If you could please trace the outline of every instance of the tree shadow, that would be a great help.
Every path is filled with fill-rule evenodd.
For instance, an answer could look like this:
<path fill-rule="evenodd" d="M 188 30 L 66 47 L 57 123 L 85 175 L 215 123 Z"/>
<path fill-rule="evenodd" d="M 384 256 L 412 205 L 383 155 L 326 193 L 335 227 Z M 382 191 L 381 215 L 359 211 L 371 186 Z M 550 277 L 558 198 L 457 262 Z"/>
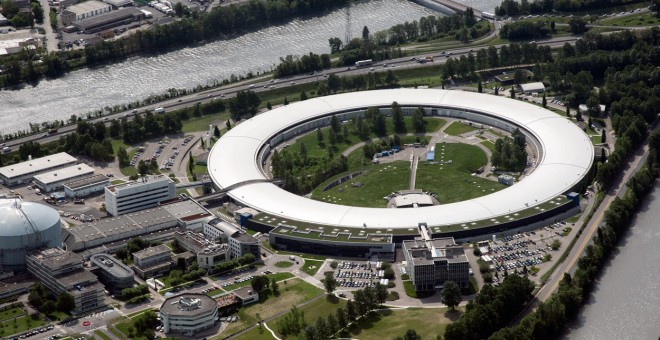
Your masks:
<path fill-rule="evenodd" d="M 444 315 L 445 317 L 453 322 L 458 320 L 463 313 L 462 311 L 455 309 L 453 310 L 449 310 L 444 313 Z"/>

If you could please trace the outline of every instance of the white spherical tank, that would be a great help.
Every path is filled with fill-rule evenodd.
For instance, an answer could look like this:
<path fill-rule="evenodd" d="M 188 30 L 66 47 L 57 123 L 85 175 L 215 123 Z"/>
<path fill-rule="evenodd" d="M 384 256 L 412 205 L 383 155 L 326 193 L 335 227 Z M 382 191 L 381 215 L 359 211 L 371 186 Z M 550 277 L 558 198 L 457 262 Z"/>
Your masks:
<path fill-rule="evenodd" d="M 0 199 L 0 269 L 25 271 L 25 258 L 27 254 L 36 249 L 47 247 L 61 247 L 61 220 L 57 211 L 42 204 L 30 202 L 24 202 L 19 199 L 12 198 L 10 199 Z"/>

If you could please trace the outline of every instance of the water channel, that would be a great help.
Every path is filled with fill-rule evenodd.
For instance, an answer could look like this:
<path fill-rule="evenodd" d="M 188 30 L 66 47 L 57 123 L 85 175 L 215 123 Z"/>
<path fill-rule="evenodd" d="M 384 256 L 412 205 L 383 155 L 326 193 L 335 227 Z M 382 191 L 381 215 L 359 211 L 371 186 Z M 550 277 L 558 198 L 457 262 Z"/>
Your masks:
<path fill-rule="evenodd" d="M 656 183 L 655 190 L 648 198 L 634 221 L 634 225 L 622 240 L 615 255 L 605 267 L 586 304 L 565 338 L 583 340 L 620 339 L 657 339 L 660 334 L 660 293 L 660 267 L 658 267 L 658 246 L 660 242 L 660 183 Z"/>

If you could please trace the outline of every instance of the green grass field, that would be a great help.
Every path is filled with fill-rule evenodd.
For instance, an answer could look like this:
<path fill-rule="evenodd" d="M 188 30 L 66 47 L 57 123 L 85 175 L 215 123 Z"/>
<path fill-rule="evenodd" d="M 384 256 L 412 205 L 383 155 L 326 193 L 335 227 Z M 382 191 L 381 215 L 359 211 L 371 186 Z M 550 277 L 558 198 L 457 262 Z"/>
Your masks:
<path fill-rule="evenodd" d="M 280 273 L 276 273 L 267 275 L 270 281 L 274 278 L 274 279 L 279 282 L 279 281 L 287 279 L 294 277 L 294 275 L 288 272 L 284 272 Z M 223 287 L 224 290 L 229 291 L 239 288 L 247 286 L 250 286 L 252 280 L 248 280 L 250 281 L 239 282 L 241 283 L 232 284 L 226 287 Z"/>
<path fill-rule="evenodd" d="M 221 129 L 225 128 L 224 122 L 229 118 L 229 113 L 225 112 L 220 114 L 213 114 L 200 117 L 193 117 L 189 119 L 182 122 L 182 131 L 185 133 L 200 131 L 208 131 L 210 125 L 217 125 Z"/>
<path fill-rule="evenodd" d="M 112 338 L 108 336 L 108 335 L 104 333 L 100 330 L 95 330 L 94 333 L 95 336 L 98 337 L 103 340 L 112 340 Z"/>
<path fill-rule="evenodd" d="M 218 336 L 213 339 L 221 339 L 227 336 L 252 325 L 257 322 L 257 313 L 263 319 L 271 317 L 279 313 L 290 310 L 291 306 L 296 305 L 309 300 L 323 293 L 322 290 L 300 279 L 292 279 L 279 284 L 280 296 L 276 297 L 271 296 L 264 300 L 262 300 L 258 303 L 250 305 L 240 309 L 238 313 L 239 321 L 232 323 Z"/>
<path fill-rule="evenodd" d="M 458 136 L 465 133 L 477 130 L 478 129 L 472 126 L 468 125 L 467 125 L 457 121 L 453 121 L 448 127 L 444 129 L 444 132 L 450 135 L 457 136 Z"/>
<path fill-rule="evenodd" d="M 598 24 L 602 25 L 611 26 L 656 26 L 660 25 L 660 19 L 652 12 L 648 12 L 644 13 L 641 13 L 607 19 L 598 20 Z"/>
<path fill-rule="evenodd" d="M 16 307 L 17 308 L 13 308 L 0 312 L 0 321 L 5 321 L 3 320 L 19 317 L 25 315 L 26 313 L 24 309 Z"/>
<path fill-rule="evenodd" d="M 435 144 L 435 162 L 452 160 L 452 164 L 430 164 L 426 162 L 420 162 L 417 169 L 416 188 L 436 193 L 440 204 L 452 203 L 470 199 L 489 194 L 505 188 L 506 186 L 497 182 L 470 175 L 477 169 L 486 164 L 487 158 L 484 152 L 479 147 L 471 145 L 451 143 Z"/>
<path fill-rule="evenodd" d="M 24 332 L 31 329 L 41 327 L 47 323 L 40 317 L 36 321 L 29 316 L 22 316 L 12 319 L 7 319 L 6 321 L 0 322 L 0 336 L 6 336 L 10 335 Z"/>
<path fill-rule="evenodd" d="M 410 169 L 409 162 L 401 161 L 396 161 L 391 163 L 370 165 L 367 172 L 360 175 L 327 191 L 323 192 L 321 190 L 325 185 L 324 183 L 312 192 L 312 198 L 323 201 L 335 204 L 365 207 L 385 207 L 387 202 L 382 198 L 392 192 L 409 189 Z M 362 187 L 354 187 L 350 183 L 362 182 Z M 361 149 L 354 152 L 362 153 Z"/>
<path fill-rule="evenodd" d="M 446 308 L 439 308 L 435 309 L 425 308 L 410 308 L 406 309 L 387 310 L 376 312 L 372 312 L 359 320 L 349 328 L 349 332 L 345 332 L 341 336 L 362 339 L 391 339 L 397 337 L 402 337 L 408 329 L 413 329 L 423 339 L 435 339 L 438 335 L 442 335 L 447 325 L 458 319 L 462 313 L 461 308 L 457 308 L 457 311 L 450 311 Z"/>
<path fill-rule="evenodd" d="M 316 274 L 323 263 L 324 261 L 305 259 L 304 264 L 300 271 L 302 271 L 312 276 Z"/>
<path fill-rule="evenodd" d="M 294 264 L 290 261 L 280 261 L 276 263 L 275 262 L 275 266 L 279 268 L 287 268 L 292 266 Z"/>

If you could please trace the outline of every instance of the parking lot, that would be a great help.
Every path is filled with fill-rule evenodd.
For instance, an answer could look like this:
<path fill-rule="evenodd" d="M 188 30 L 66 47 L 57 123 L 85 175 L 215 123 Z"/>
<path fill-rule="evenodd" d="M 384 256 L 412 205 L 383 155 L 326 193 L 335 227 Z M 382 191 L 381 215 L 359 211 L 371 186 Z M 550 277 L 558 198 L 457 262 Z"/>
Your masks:
<path fill-rule="evenodd" d="M 381 284 L 388 285 L 388 280 L 383 278 L 384 270 L 379 269 L 383 262 L 347 262 L 343 261 L 338 264 L 334 274 L 337 281 L 337 286 L 345 288 L 362 288 L 368 286 L 375 286 L 379 281 Z"/>

